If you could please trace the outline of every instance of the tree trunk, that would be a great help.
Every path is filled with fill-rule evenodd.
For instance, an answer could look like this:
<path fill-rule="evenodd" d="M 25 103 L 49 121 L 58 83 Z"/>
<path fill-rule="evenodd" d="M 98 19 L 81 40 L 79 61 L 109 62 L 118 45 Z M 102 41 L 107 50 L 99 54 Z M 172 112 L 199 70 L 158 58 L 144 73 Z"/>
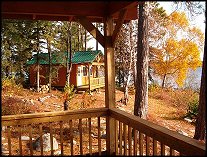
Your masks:
<path fill-rule="evenodd" d="M 80 24 L 80 26 L 81 30 L 80 28 L 81 32 L 81 51 L 83 51 L 84 44 L 83 35 L 84 37 L 84 32 L 82 31 L 84 31 L 82 26 Z"/>
<path fill-rule="evenodd" d="M 9 77 L 9 73 L 10 69 L 9 71 L 10 66 L 6 66 L 5 73 L 6 73 L 6 77 Z"/>
<path fill-rule="evenodd" d="M 69 69 L 68 74 L 68 84 L 70 84 L 70 75 L 72 67 L 72 40 L 71 42 L 72 38 L 71 30 L 70 29 L 69 43 L 70 49 L 69 50 L 70 54 L 69 57 L 70 55 L 69 62 L 69 68 L 68 71 Z"/>
<path fill-rule="evenodd" d="M 147 36 L 148 38 L 148 24 L 146 12 L 144 6 L 146 2 L 139 4 L 139 15 L 138 26 L 138 34 L 137 61 L 137 75 L 135 99 L 134 108 L 134 115 L 138 116 L 145 119 L 147 118 L 148 106 L 148 54 L 149 50 Z"/>
<path fill-rule="evenodd" d="M 132 29 L 132 25 L 130 25 L 129 30 L 130 28 L 129 34 L 130 32 L 130 37 L 128 38 L 130 38 L 129 42 L 130 40 L 129 44 L 130 48 L 129 56 L 130 54 L 129 62 L 129 66 L 128 73 L 125 85 L 124 94 L 124 101 L 125 105 L 127 105 L 129 96 L 128 89 L 131 78 L 132 72 L 132 60 L 134 52 L 133 49 L 134 44 L 133 44 Z"/>
<path fill-rule="evenodd" d="M 52 80 L 51 71 L 51 44 L 49 38 L 47 41 L 48 52 L 49 62 L 49 78 L 48 82 L 49 86 L 49 91 L 48 91 L 50 94 L 51 90 L 51 85 L 52 81 L 50 80 Z"/>
<path fill-rule="evenodd" d="M 204 50 L 203 62 L 202 69 L 202 73 L 200 89 L 199 104 L 198 109 L 198 113 L 195 126 L 195 132 L 194 139 L 201 140 L 206 140 L 206 43 L 205 41 Z M 205 37 L 207 36 L 206 27 L 205 29 Z M 205 39 L 206 42 L 206 38 L 205 38 Z"/>
<path fill-rule="evenodd" d="M 135 57 L 136 59 L 135 55 L 136 57 L 136 53 L 132 54 L 134 55 L 133 58 L 133 74 L 134 84 L 134 88 L 136 85 L 137 75 L 137 71 Z"/>
<path fill-rule="evenodd" d="M 98 41 L 96 39 L 96 50 L 98 50 Z M 99 25 L 96 21 L 96 27 L 98 30 Z"/>
<path fill-rule="evenodd" d="M 78 49 L 76 50 L 80 51 L 80 46 L 81 34 L 81 29 L 79 23 L 78 25 Z"/>
<path fill-rule="evenodd" d="M 166 74 L 165 74 L 162 81 L 162 88 L 166 87 L 165 86 Z"/>
<path fill-rule="evenodd" d="M 128 74 L 124 88 L 124 104 L 127 105 L 129 96 L 128 90 L 129 84 L 129 82 L 131 78 L 130 75 L 131 77 L 131 73 L 129 72 Z"/>
<path fill-rule="evenodd" d="M 118 76 L 119 74 L 118 78 L 119 82 L 119 87 L 121 87 L 121 71 L 120 64 L 119 62 L 118 71 Z"/>
<path fill-rule="evenodd" d="M 67 43 L 66 42 L 67 50 L 67 57 L 66 64 L 67 78 L 67 84 L 70 84 L 70 73 L 72 66 L 71 59 L 72 61 L 72 44 L 71 37 L 72 39 L 71 30 L 71 21 L 68 26 Z"/>
<path fill-rule="evenodd" d="M 39 72 L 40 67 L 39 62 L 39 54 L 40 48 L 39 41 L 40 43 L 39 38 L 39 23 L 37 20 L 37 92 L 41 91 L 40 90 L 40 85 L 39 87 L 40 83 L 40 78 L 39 75 L 40 77 Z"/>
<path fill-rule="evenodd" d="M 87 38 L 87 33 L 85 29 L 85 40 L 84 38 L 85 44 L 85 52 L 87 49 L 87 40 L 86 42 Z"/>

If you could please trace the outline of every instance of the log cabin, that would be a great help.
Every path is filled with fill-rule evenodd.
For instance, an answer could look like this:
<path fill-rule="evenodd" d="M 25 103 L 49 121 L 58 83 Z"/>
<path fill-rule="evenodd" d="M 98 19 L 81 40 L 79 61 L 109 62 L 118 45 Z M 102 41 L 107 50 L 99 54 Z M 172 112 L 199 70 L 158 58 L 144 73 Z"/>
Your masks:
<path fill-rule="evenodd" d="M 75 86 L 74 87 L 78 90 L 93 90 L 99 88 L 104 87 L 104 56 L 102 51 L 98 50 L 93 50 L 95 51 L 81 51 L 75 52 L 72 56 L 71 64 L 72 66 L 70 74 L 70 84 Z M 67 79 L 67 70 L 66 66 L 67 54 L 66 52 L 64 53 L 52 53 L 51 57 L 51 61 L 52 73 L 53 73 L 51 86 L 54 87 L 58 88 L 62 88 L 66 85 Z M 40 75 L 40 85 L 44 85 L 48 84 L 49 68 L 49 57 L 48 53 L 41 53 L 40 55 L 39 53 Z M 37 70 L 37 56 L 36 54 L 32 57 L 33 58 L 26 63 L 29 67 L 29 82 L 31 87 L 36 87 L 37 85 L 36 79 L 37 75 L 36 76 Z M 69 60 L 70 56 L 68 59 L 69 64 Z"/>
<path fill-rule="evenodd" d="M 75 21 L 80 23 L 104 48 L 105 85 L 105 107 L 101 108 L 95 108 L 73 111 L 65 111 L 44 113 L 24 114 L 20 115 L 2 116 L 2 133 L 7 135 L 9 155 L 23 155 L 27 149 L 29 155 L 35 155 L 36 151 L 33 148 L 32 140 L 36 131 L 40 138 L 41 151 L 37 153 L 41 156 L 46 154 L 54 155 L 52 136 L 55 136 L 59 142 L 60 155 L 93 155 L 112 155 L 147 156 L 151 155 L 155 156 L 159 155 L 182 156 L 204 156 L 206 152 L 205 144 L 195 139 L 183 135 L 168 129 L 116 108 L 115 104 L 115 74 L 114 51 L 114 43 L 123 23 L 138 18 L 138 5 L 142 5 L 145 1 L 67 1 L 19 1 L 3 1 L 1 7 L 2 19 L 9 19 L 45 20 L 58 21 Z M 50 132 L 51 152 L 44 152 L 42 138 L 44 132 Z M 23 149 L 23 142 L 20 136 L 25 133 L 29 134 L 29 148 Z M 92 22 L 100 22 L 104 23 L 104 34 L 102 35 Z M 201 84 L 201 101 L 205 103 L 205 94 L 205 84 Z M 100 139 L 103 129 L 106 134 L 106 139 Z M 64 140 L 66 129 L 67 131 L 69 141 Z M 92 128 L 97 133 L 96 138 L 92 136 Z M 73 140 L 76 136 L 79 145 L 75 145 Z M 66 149 L 66 145 L 70 145 L 70 148 Z M 94 139 L 98 142 L 94 145 Z M 205 78 L 202 74 L 203 82 Z M 87 136 L 87 140 L 82 138 Z M 15 147 L 15 143 L 20 145 Z M 88 144 L 85 148 L 83 144 Z M 204 57 L 206 53 L 204 50 Z M 15 132 L 16 138 L 14 137 Z"/>

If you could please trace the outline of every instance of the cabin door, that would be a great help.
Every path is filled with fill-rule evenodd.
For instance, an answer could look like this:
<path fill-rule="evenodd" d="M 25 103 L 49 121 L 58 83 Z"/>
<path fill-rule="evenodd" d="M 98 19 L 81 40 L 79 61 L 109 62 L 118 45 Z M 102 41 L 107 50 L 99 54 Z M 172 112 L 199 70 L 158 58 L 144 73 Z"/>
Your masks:
<path fill-rule="evenodd" d="M 82 72 L 82 66 L 78 66 L 77 73 L 77 86 L 81 86 L 82 84 L 82 75 L 81 70 Z"/>

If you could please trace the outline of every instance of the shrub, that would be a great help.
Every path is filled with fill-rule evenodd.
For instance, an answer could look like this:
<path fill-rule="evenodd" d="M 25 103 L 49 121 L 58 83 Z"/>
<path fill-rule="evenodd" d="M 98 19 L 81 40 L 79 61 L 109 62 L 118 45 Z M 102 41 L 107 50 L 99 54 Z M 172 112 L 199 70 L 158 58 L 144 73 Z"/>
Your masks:
<path fill-rule="evenodd" d="M 158 85 L 154 83 L 150 84 L 149 84 L 148 88 L 149 92 L 153 92 L 159 89 L 160 88 L 159 85 Z"/>
<path fill-rule="evenodd" d="M 198 113 L 198 108 L 199 102 L 198 98 L 196 98 L 194 99 L 190 101 L 189 100 L 187 112 L 185 116 L 186 117 L 188 117 L 192 119 L 195 119 Z"/>
<path fill-rule="evenodd" d="M 73 84 L 71 85 L 67 83 L 66 84 L 64 88 L 64 98 L 66 101 L 70 101 L 74 96 L 75 92 L 74 85 Z"/>
<path fill-rule="evenodd" d="M 18 92 L 22 89 L 22 85 L 18 84 L 16 84 L 14 77 L 10 78 L 6 77 L 8 78 L 3 78 L 2 81 L 2 91 L 3 91 L 9 95 L 14 93 L 15 90 L 15 93 L 20 93 Z"/>

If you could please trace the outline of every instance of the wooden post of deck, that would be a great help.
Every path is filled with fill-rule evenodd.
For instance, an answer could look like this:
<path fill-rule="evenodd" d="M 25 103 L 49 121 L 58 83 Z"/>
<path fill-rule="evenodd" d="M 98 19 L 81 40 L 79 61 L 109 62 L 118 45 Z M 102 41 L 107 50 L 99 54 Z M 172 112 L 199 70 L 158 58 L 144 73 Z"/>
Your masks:
<path fill-rule="evenodd" d="M 104 26 L 105 46 L 104 52 L 105 60 L 104 58 L 105 66 L 105 102 L 106 108 L 114 108 L 115 106 L 115 71 L 114 54 L 114 50 L 112 42 L 113 26 L 113 20 L 111 17 L 107 17 L 104 21 Z M 115 119 L 112 118 L 108 116 L 106 120 L 106 131 L 107 137 L 106 142 L 107 148 L 107 153 L 108 155 L 112 155 L 115 154 Z"/>

